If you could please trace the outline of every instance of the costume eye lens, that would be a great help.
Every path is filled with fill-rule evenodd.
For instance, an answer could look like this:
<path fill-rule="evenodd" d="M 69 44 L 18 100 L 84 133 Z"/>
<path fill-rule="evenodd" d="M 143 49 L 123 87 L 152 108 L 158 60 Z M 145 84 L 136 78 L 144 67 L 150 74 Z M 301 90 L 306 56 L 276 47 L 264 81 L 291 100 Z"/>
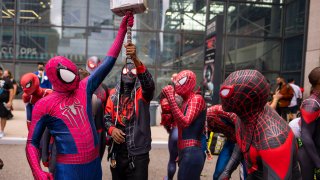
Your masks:
<path fill-rule="evenodd" d="M 178 81 L 180 85 L 186 84 L 184 83 L 187 81 L 187 77 L 184 77 Z"/>
<path fill-rule="evenodd" d="M 122 72 L 123 74 L 127 74 L 128 73 L 128 69 L 126 68 L 124 68 Z"/>
<path fill-rule="evenodd" d="M 135 75 L 137 74 L 137 72 L 135 68 L 131 70 L 131 73 Z"/>
<path fill-rule="evenodd" d="M 220 92 L 220 96 L 223 98 L 228 98 L 233 94 L 234 88 L 233 86 L 225 86 L 221 88 Z"/>
<path fill-rule="evenodd" d="M 74 73 L 68 70 L 64 69 L 60 69 L 59 71 L 61 79 L 67 83 L 71 83 L 73 80 L 74 82 L 74 80 L 76 76 Z"/>
<path fill-rule="evenodd" d="M 95 64 L 91 63 L 89 63 L 89 68 L 93 69 L 94 67 L 95 69 Z"/>
<path fill-rule="evenodd" d="M 26 84 L 26 88 L 30 88 L 31 86 L 31 82 L 30 82 Z"/>
<path fill-rule="evenodd" d="M 227 97 L 229 94 L 231 90 L 229 89 L 222 89 L 224 90 L 220 90 L 222 91 L 220 92 L 223 97 Z"/>

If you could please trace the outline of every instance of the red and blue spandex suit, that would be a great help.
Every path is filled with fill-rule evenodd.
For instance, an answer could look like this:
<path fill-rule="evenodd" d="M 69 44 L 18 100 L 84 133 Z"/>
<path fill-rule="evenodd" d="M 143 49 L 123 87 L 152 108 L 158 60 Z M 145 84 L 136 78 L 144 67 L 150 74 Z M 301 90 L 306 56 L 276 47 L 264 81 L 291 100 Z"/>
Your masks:
<path fill-rule="evenodd" d="M 172 114 L 176 123 L 178 127 L 178 140 L 179 160 L 179 164 L 178 179 L 185 180 L 193 180 L 200 179 L 200 175 L 203 168 L 205 156 L 204 152 L 201 147 L 201 140 L 203 133 L 206 117 L 206 105 L 204 100 L 202 96 L 196 93 L 194 90 L 196 83 L 196 76 L 193 72 L 188 70 L 184 70 L 179 73 L 174 79 L 174 88 L 170 85 L 163 88 L 162 92 L 167 98 L 170 105 Z M 180 109 L 175 99 L 174 93 L 176 93 L 183 98 L 182 108 Z"/>
<path fill-rule="evenodd" d="M 80 79 L 76 65 L 66 58 L 61 56 L 55 57 L 49 60 L 46 66 L 46 71 L 50 81 L 52 82 L 54 91 L 51 95 L 44 98 L 37 102 L 34 109 L 31 125 L 26 146 L 27 158 L 35 178 L 42 179 L 52 178 L 52 175 L 42 170 L 39 164 L 39 147 L 40 139 L 46 126 L 55 139 L 57 151 L 57 160 L 56 170 L 54 176 L 55 179 L 102 179 L 101 160 L 99 157 L 98 138 L 92 115 L 92 95 L 107 75 L 111 70 L 121 49 L 126 32 L 127 20 L 129 20 L 129 26 L 133 26 L 133 15 L 129 14 L 124 17 L 116 38 L 104 61 L 92 75 L 80 81 Z"/>
<path fill-rule="evenodd" d="M 24 94 L 23 92 L 22 99 L 23 101 L 26 105 L 26 110 L 27 122 L 28 130 L 30 125 L 32 118 L 32 113 L 33 105 L 36 104 L 37 101 L 46 96 L 52 93 L 52 90 L 50 89 L 41 88 L 40 85 L 39 78 L 33 73 L 28 73 L 23 75 L 20 81 L 20 83 L 23 89 Z"/>

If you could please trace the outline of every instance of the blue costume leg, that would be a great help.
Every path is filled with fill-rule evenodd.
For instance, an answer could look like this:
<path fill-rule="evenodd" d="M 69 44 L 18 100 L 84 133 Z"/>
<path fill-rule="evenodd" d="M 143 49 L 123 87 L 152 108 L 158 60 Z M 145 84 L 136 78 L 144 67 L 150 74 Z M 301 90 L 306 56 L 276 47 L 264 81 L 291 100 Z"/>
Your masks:
<path fill-rule="evenodd" d="M 178 149 L 177 145 L 178 137 L 178 128 L 176 127 L 174 128 L 172 128 L 171 132 L 170 132 L 168 145 L 169 151 L 169 156 L 170 154 L 167 170 L 167 177 L 169 180 L 173 179 L 174 175 L 176 171 L 176 159 L 178 156 Z"/>
<path fill-rule="evenodd" d="M 57 163 L 56 165 L 56 169 L 54 178 L 57 180 L 101 180 L 102 178 L 101 160 L 99 156 L 98 158 L 97 158 L 91 162 L 86 164 L 63 164 Z"/>
<path fill-rule="evenodd" d="M 223 148 L 220 153 L 217 161 L 215 170 L 213 176 L 213 180 L 217 180 L 218 178 L 221 174 L 225 168 L 232 154 L 234 146 L 234 143 L 231 142 L 227 140 L 224 145 Z"/>
<path fill-rule="evenodd" d="M 178 180 L 200 180 L 200 176 L 204 165 L 205 154 L 202 149 L 201 147 L 188 147 L 179 152 L 179 163 Z"/>

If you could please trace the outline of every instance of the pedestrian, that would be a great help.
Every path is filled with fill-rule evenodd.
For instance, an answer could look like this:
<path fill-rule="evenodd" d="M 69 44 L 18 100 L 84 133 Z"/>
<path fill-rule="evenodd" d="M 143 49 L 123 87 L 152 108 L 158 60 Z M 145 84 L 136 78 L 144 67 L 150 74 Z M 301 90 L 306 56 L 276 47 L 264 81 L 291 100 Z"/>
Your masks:
<path fill-rule="evenodd" d="M 40 82 L 40 86 L 41 88 L 52 89 L 52 85 L 50 81 L 49 80 L 44 68 L 45 64 L 42 62 L 38 62 L 37 65 L 37 69 L 39 69 L 35 72 L 33 73 L 36 74 L 38 77 Z"/>
<path fill-rule="evenodd" d="M 295 80 L 292 78 L 291 78 L 287 80 L 290 86 L 291 86 L 294 91 L 294 96 L 293 96 L 291 101 L 288 107 L 288 111 L 289 111 L 287 119 L 290 121 L 296 118 L 298 111 L 302 101 L 302 94 L 301 90 L 299 86 L 295 84 Z"/>
<path fill-rule="evenodd" d="M 14 78 L 13 78 L 12 74 L 9 70 L 5 69 L 7 70 L 4 70 L 4 72 L 3 76 L 6 78 L 10 79 L 11 83 L 12 81 L 13 89 L 13 93 L 14 95 L 13 100 L 18 93 L 18 85 Z M 13 109 L 13 106 L 11 106 L 10 115 L 11 118 L 10 118 L 7 120 L 12 119 L 13 115 L 12 113 Z M 19 89 L 20 91 L 20 88 Z"/>
<path fill-rule="evenodd" d="M 97 88 L 112 69 L 121 50 L 123 42 L 127 29 L 127 25 L 133 27 L 133 17 L 132 13 L 128 13 L 123 18 L 116 38 L 106 56 L 104 61 L 92 75 L 80 81 L 78 69 L 76 65 L 70 60 L 62 56 L 57 56 L 50 59 L 46 65 L 46 70 L 49 79 L 53 84 L 53 93 L 43 98 L 37 102 L 34 108 L 26 146 L 26 152 L 27 158 L 35 179 L 53 179 L 52 174 L 42 170 L 39 161 L 39 147 L 40 139 L 47 126 L 55 141 L 57 149 L 57 155 L 54 179 L 102 179 L 101 160 L 99 156 L 98 141 L 97 133 L 94 125 L 92 111 L 92 96 Z"/>
<path fill-rule="evenodd" d="M 1 124 L 0 134 L 0 138 L 4 137 L 5 135 L 5 133 L 4 132 L 7 120 L 12 118 L 12 114 L 11 111 L 12 107 L 12 103 L 14 95 L 13 85 L 10 79 L 8 78 L 3 77 L 3 70 L 0 66 L 0 117 L 1 121 L 0 126 Z"/>
<path fill-rule="evenodd" d="M 105 120 L 105 125 L 108 135 L 112 137 L 112 144 L 109 148 L 108 159 L 111 159 L 110 167 L 113 180 L 148 180 L 149 151 L 151 150 L 151 138 L 150 119 L 149 106 L 154 94 L 155 87 L 153 79 L 151 74 L 137 56 L 136 47 L 133 43 L 129 43 L 125 45 L 126 50 L 126 54 L 131 56 L 133 63 L 129 62 L 125 64 L 121 71 L 120 81 L 115 88 L 110 91 L 110 95 L 107 101 Z"/>
<path fill-rule="evenodd" d="M 204 148 L 201 143 L 202 141 L 206 118 L 206 104 L 204 98 L 194 90 L 196 83 L 196 77 L 195 73 L 189 70 L 182 70 L 174 79 L 174 86 L 168 85 L 162 89 L 162 92 L 168 100 L 169 104 L 171 108 L 171 112 L 178 127 L 178 139 L 179 161 L 178 180 L 186 180 L 190 179 L 195 180 L 200 179 L 200 175 L 202 171 L 204 165 L 205 159 L 205 155 Z M 176 102 L 174 94 L 176 93 L 183 98 L 182 106 L 180 109 Z"/>
<path fill-rule="evenodd" d="M 286 83 L 285 79 L 282 77 L 278 77 L 277 79 L 277 83 L 278 87 L 277 87 L 276 91 L 280 91 L 279 92 L 282 96 L 279 100 L 277 106 L 277 111 L 280 116 L 285 120 L 288 121 L 287 116 L 289 112 L 289 108 L 288 108 L 292 99 L 294 95 L 294 91 L 290 85 Z"/>
<path fill-rule="evenodd" d="M 309 81 L 312 86 L 311 94 L 308 98 L 303 101 L 300 109 L 301 113 L 301 133 L 302 147 L 299 148 L 299 156 L 302 156 L 302 162 L 300 163 L 302 175 L 302 178 L 305 179 L 320 179 L 320 117 L 320 67 L 316 67 L 309 73 L 308 77 Z"/>

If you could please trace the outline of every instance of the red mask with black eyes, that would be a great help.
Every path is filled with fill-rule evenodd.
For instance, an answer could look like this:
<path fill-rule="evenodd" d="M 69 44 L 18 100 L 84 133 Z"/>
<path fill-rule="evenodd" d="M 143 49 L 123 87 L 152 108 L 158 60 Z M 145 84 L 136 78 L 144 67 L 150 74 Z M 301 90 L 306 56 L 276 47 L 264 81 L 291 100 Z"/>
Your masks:
<path fill-rule="evenodd" d="M 193 91 L 196 85 L 196 74 L 189 70 L 183 70 L 176 76 L 175 77 L 173 81 L 174 82 L 175 92 L 179 95 L 185 97 Z"/>
<path fill-rule="evenodd" d="M 28 95 L 32 95 L 38 88 L 39 90 L 39 79 L 36 74 L 30 73 L 28 73 L 23 75 L 20 81 L 20 83 L 25 94 L 26 93 Z"/>

